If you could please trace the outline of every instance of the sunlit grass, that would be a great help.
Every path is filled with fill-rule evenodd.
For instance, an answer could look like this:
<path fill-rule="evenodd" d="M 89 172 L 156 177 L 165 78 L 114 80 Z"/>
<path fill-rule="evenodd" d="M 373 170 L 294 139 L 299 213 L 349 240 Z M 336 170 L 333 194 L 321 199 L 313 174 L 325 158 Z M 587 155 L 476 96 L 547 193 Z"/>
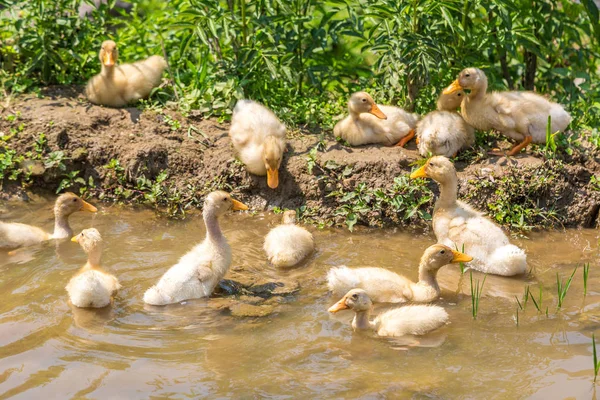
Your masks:
<path fill-rule="evenodd" d="M 564 300 L 572 282 L 574 276 L 577 270 L 577 266 L 569 277 L 565 283 L 560 278 L 558 273 L 556 274 L 557 284 L 557 310 L 561 308 L 563 304 Z"/>
<path fill-rule="evenodd" d="M 477 319 L 479 304 L 483 289 L 487 275 L 485 275 L 483 280 L 480 285 L 480 282 L 478 279 L 474 285 L 472 270 L 470 273 L 471 301 L 472 301 L 472 313 L 473 319 Z"/>

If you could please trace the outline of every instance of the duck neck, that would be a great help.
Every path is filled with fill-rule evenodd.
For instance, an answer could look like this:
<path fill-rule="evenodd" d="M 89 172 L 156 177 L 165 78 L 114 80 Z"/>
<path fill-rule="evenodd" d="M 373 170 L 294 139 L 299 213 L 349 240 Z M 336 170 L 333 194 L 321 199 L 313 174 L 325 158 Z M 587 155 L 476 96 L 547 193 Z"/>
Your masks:
<path fill-rule="evenodd" d="M 441 207 L 445 207 L 452 206 L 456 203 L 457 199 L 457 179 L 456 175 L 447 178 L 445 182 L 439 182 L 440 196 L 436 204 L 436 208 Z"/>
<path fill-rule="evenodd" d="M 355 330 L 364 330 L 373 329 L 373 325 L 374 324 L 369 321 L 370 310 L 364 310 L 366 311 L 362 311 L 356 312 L 353 320 L 352 325 Z"/>
<path fill-rule="evenodd" d="M 437 281 L 437 270 L 433 271 L 429 269 L 427 265 L 422 264 L 419 268 L 419 284 L 424 285 L 433 289 L 437 292 L 439 292 L 439 285 Z"/>
<path fill-rule="evenodd" d="M 101 75 L 105 77 L 111 77 L 114 75 L 115 65 L 108 67 L 103 64 L 102 63 L 101 71 Z"/>
<path fill-rule="evenodd" d="M 217 217 L 214 212 L 207 207 L 204 208 L 203 215 L 205 224 L 207 231 L 207 239 L 213 242 L 218 242 L 223 239 L 223 235 L 220 228 Z"/>
<path fill-rule="evenodd" d="M 90 269 L 99 268 L 100 266 L 101 259 L 102 253 L 101 249 L 97 248 L 95 248 L 88 253 L 88 260 L 85 266 L 84 265 L 84 269 Z"/>
<path fill-rule="evenodd" d="M 52 239 L 63 239 L 72 236 L 72 230 L 68 222 L 68 216 L 61 213 L 55 213 L 55 222 L 54 231 L 52 235 Z"/>
<path fill-rule="evenodd" d="M 487 91 L 487 86 L 488 86 L 486 78 L 480 78 L 480 80 L 475 87 L 471 88 L 471 91 L 468 97 L 471 100 L 478 100 L 482 99 L 485 95 Z"/>

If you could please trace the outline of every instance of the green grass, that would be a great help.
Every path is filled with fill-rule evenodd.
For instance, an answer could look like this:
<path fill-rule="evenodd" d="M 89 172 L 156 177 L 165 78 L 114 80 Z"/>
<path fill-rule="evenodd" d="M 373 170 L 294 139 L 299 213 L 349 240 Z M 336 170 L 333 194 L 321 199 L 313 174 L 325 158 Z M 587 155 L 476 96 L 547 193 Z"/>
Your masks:
<path fill-rule="evenodd" d="M 566 282 L 562 281 L 559 276 L 558 271 L 556 275 L 557 287 L 557 310 L 561 308 L 563 304 L 564 300 L 572 282 L 574 276 L 577 270 L 577 266 L 569 277 Z"/>
<path fill-rule="evenodd" d="M 480 300 L 487 275 L 485 275 L 483 280 L 481 283 L 478 279 L 474 284 L 473 277 L 473 273 L 474 272 L 470 271 L 470 284 L 471 296 L 472 314 L 473 320 L 477 319 L 479 308 Z"/>
<path fill-rule="evenodd" d="M 589 272 L 590 265 L 589 263 L 585 263 L 583 266 L 582 271 L 583 277 L 583 281 L 584 297 L 587 296 L 587 292 Z"/>
<path fill-rule="evenodd" d="M 600 361 L 598 360 L 596 346 L 595 338 L 595 334 L 592 334 L 592 338 L 593 356 L 594 376 L 594 383 L 596 382 L 598 373 L 600 370 Z"/>

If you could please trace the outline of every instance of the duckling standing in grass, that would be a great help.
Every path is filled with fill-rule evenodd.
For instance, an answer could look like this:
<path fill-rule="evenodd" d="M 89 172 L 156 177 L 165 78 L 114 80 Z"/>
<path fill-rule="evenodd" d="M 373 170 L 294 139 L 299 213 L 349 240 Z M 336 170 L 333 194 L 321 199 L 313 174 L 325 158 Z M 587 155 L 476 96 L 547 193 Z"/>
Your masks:
<path fill-rule="evenodd" d="M 73 193 L 68 192 L 59 196 L 54 205 L 55 224 L 53 233 L 48 233 L 41 229 L 36 227 L 19 223 L 12 223 L 0 222 L 0 248 L 5 249 L 12 249 L 35 245 L 48 240 L 57 239 L 64 239 L 72 236 L 73 232 L 69 224 L 68 219 L 71 214 L 80 211 L 86 211 L 94 213 L 97 211 L 96 207 L 86 202 Z"/>
<path fill-rule="evenodd" d="M 353 146 L 378 143 L 388 145 L 404 146 L 415 134 L 414 130 L 419 119 L 419 115 L 410 113 L 398 107 L 377 105 L 371 96 L 365 92 L 357 92 L 352 95 L 348 102 L 349 115 L 334 126 L 334 137 L 343 139 Z"/>
<path fill-rule="evenodd" d="M 218 217 L 232 210 L 248 210 L 247 206 L 231 197 L 228 193 L 221 191 L 216 191 L 209 194 L 205 199 L 203 211 L 204 222 L 206 227 L 206 237 L 204 241 L 197 245 L 180 259 L 178 263 L 170 268 L 161 278 L 157 284 L 149 288 L 145 293 L 143 299 L 145 303 L 153 305 L 166 305 L 180 302 L 184 300 L 201 298 L 210 296 L 218 283 L 228 271 L 232 260 L 231 249 L 219 226 Z"/>
<path fill-rule="evenodd" d="M 454 250 L 442 244 L 429 246 L 422 255 L 419 267 L 419 279 L 416 283 L 405 277 L 385 269 L 376 267 L 356 268 L 352 269 L 345 266 L 331 268 L 327 275 L 329 288 L 337 297 L 353 288 L 363 289 L 373 301 L 378 302 L 401 303 L 410 301 L 424 303 L 436 300 L 440 294 L 440 289 L 436 277 L 439 269 L 448 264 L 471 261 L 472 257 Z"/>
<path fill-rule="evenodd" d="M 532 92 L 520 91 L 511 91 L 486 93 L 488 85 L 487 77 L 482 70 L 475 68 L 465 68 L 459 75 L 458 79 L 443 92 L 447 94 L 451 94 L 464 89 L 471 89 L 470 93 L 463 101 L 461 107 L 462 116 L 468 124 L 479 130 L 486 131 L 492 129 L 496 130 L 509 137 L 520 142 L 511 149 L 507 155 L 512 156 L 517 154 L 531 143 L 545 143 L 548 118 L 551 117 L 551 133 L 565 130 L 570 122 L 571 118 L 561 105 L 550 101 L 539 95 Z M 504 152 L 494 151 L 492 155 L 504 155 Z"/>
<path fill-rule="evenodd" d="M 274 190 L 279 184 L 279 171 L 286 145 L 286 126 L 280 122 L 273 112 L 264 106 L 252 100 L 239 100 L 233 111 L 231 126 L 229 132 L 234 148 L 241 162 L 243 162 L 250 173 L 261 176 L 267 175 L 267 185 Z"/>
<path fill-rule="evenodd" d="M 86 96 L 91 103 L 112 107 L 121 107 L 147 97 L 155 87 L 159 86 L 162 76 L 167 64 L 163 57 L 154 55 L 145 60 L 130 64 L 116 65 L 118 58 L 118 50 L 115 42 L 111 40 L 103 41 L 99 56 L 101 63 L 101 72 L 89 80 L 86 87 Z"/>
<path fill-rule="evenodd" d="M 295 225 L 296 219 L 296 211 L 292 210 L 284 211 L 282 224 L 272 229 L 265 238 L 264 249 L 270 262 L 279 267 L 290 267 L 296 265 L 308 256 L 314 249 L 314 242 L 312 234 L 302 227 Z"/>
<path fill-rule="evenodd" d="M 466 94 L 461 90 L 450 93 L 442 93 L 439 98 L 437 104 L 437 110 L 426 114 L 416 125 L 417 145 L 421 156 L 425 157 L 431 155 L 442 155 L 448 157 L 455 157 L 460 150 L 472 146 L 475 141 L 474 128 L 467 124 L 460 114 L 456 110 L 460 105 Z"/>
<path fill-rule="evenodd" d="M 69 282 L 66 288 L 72 304 L 78 307 L 85 308 L 101 308 L 109 305 L 112 298 L 121 287 L 116 277 L 101 270 L 100 263 L 102 252 L 102 238 L 99 232 L 93 228 L 83 230 L 79 235 L 73 237 L 72 241 L 80 244 L 81 248 L 88 254 L 88 261 Z"/>
<path fill-rule="evenodd" d="M 481 272 L 498 275 L 511 276 L 525 273 L 527 269 L 526 256 L 525 252 L 516 246 L 511 244 L 502 229 L 482 214 L 463 202 L 457 200 L 457 193 L 458 187 L 456 169 L 450 160 L 442 156 L 431 157 L 421 168 L 411 174 L 410 178 L 430 178 L 436 181 L 440 187 L 440 196 L 435 204 L 433 218 L 433 229 L 439 243 L 466 249 L 464 250 L 474 257 L 469 266 Z"/>
<path fill-rule="evenodd" d="M 423 335 L 433 331 L 445 325 L 448 321 L 449 317 L 446 311 L 442 307 L 429 305 L 408 305 L 386 311 L 380 314 L 371 322 L 369 318 L 372 307 L 372 302 L 367 292 L 362 289 L 352 289 L 340 300 L 328 309 L 329 312 L 334 313 L 346 309 L 350 309 L 356 313 L 352 321 L 352 326 L 354 330 L 374 330 L 379 336 L 386 337 L 399 337 L 409 335 Z"/>

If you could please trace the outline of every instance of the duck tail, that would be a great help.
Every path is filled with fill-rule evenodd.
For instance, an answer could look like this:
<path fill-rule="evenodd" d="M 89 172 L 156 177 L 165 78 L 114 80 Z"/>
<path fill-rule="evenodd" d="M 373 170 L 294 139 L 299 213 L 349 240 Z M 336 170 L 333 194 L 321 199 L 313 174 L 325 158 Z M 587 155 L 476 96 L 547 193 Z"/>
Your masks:
<path fill-rule="evenodd" d="M 155 305 L 163 305 L 168 304 L 168 303 L 164 297 L 158 290 L 156 286 L 153 286 L 147 290 L 144 295 L 143 300 L 146 304 Z"/>
<path fill-rule="evenodd" d="M 527 270 L 526 254 L 523 250 L 512 244 L 508 244 L 497 249 L 491 254 L 488 264 L 494 266 L 495 274 L 505 276 L 511 276 L 525 273 Z"/>

